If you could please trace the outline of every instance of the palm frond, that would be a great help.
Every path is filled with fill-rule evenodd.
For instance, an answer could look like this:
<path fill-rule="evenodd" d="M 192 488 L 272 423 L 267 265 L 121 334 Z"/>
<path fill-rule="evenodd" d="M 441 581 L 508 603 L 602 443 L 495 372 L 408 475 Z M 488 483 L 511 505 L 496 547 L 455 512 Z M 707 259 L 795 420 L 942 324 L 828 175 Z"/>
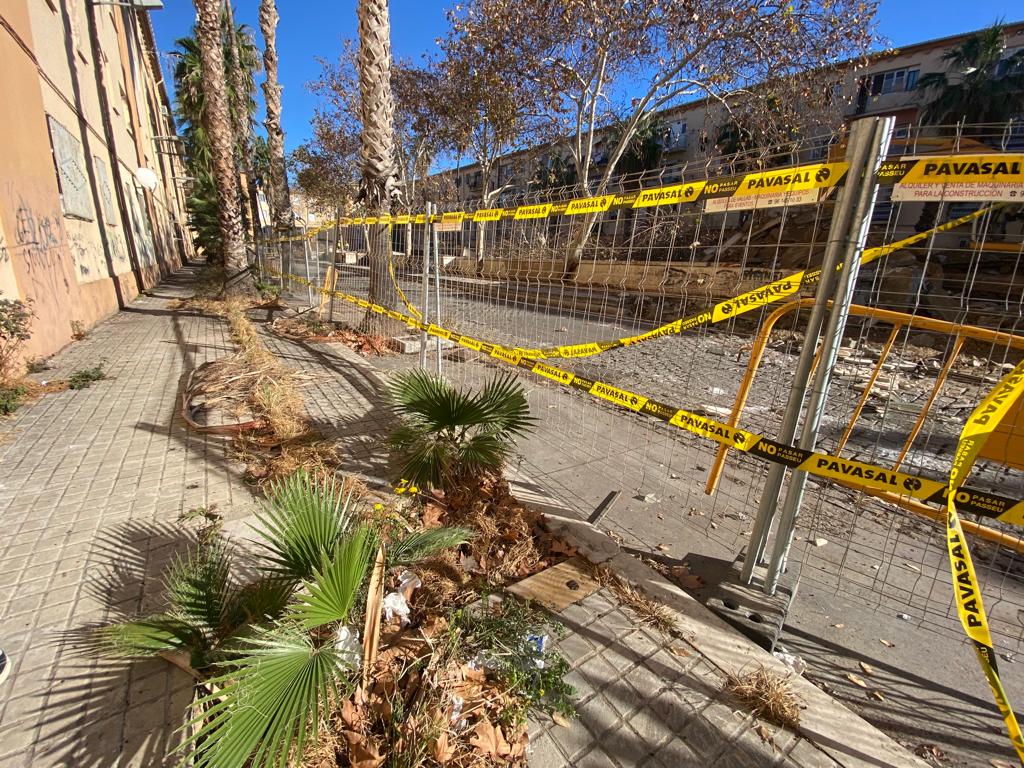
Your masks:
<path fill-rule="evenodd" d="M 272 485 L 268 496 L 269 502 L 256 516 L 258 523 L 254 528 L 262 537 L 273 569 L 282 576 L 299 580 L 310 578 L 322 562 L 325 554 L 330 558 L 351 523 L 352 494 L 343 492 L 343 485 L 333 480 L 320 480 L 312 478 L 304 471 L 300 471 Z"/>
<path fill-rule="evenodd" d="M 471 529 L 460 527 L 442 527 L 416 531 L 390 544 L 387 549 L 387 566 L 391 567 L 412 565 L 441 551 L 459 546 L 469 541 L 476 534 Z"/>
<path fill-rule="evenodd" d="M 426 487 L 442 487 L 447 479 L 455 475 L 458 456 L 454 440 L 423 427 L 413 427 L 403 434 L 405 442 L 391 442 L 404 456 L 401 471 L 402 477 L 414 484 Z"/>
<path fill-rule="evenodd" d="M 155 657 L 162 652 L 191 648 L 202 643 L 202 630 L 177 617 L 161 614 L 113 624 L 97 628 L 92 634 L 90 645 L 98 654 L 111 658 L 136 659 Z"/>
<path fill-rule="evenodd" d="M 496 472 L 500 470 L 512 449 L 512 444 L 499 433 L 495 432 L 481 432 L 464 440 L 459 447 L 459 462 L 463 473 Z"/>
<path fill-rule="evenodd" d="M 473 399 L 460 392 L 443 380 L 421 370 L 417 369 L 400 373 L 390 384 L 388 390 L 390 400 L 400 415 L 414 423 L 420 424 L 436 431 L 478 423 L 486 416 Z"/>
<path fill-rule="evenodd" d="M 195 729 L 181 749 L 187 754 L 182 762 L 201 768 L 285 767 L 290 755 L 301 755 L 308 741 L 316 736 L 316 727 L 330 699 L 338 694 L 338 682 L 351 672 L 348 654 L 331 642 L 317 646 L 307 634 L 296 627 L 282 626 L 271 630 L 263 630 L 248 640 L 243 654 L 224 663 L 227 673 L 208 682 L 219 691 L 196 702 L 203 713 L 188 724 Z"/>
<path fill-rule="evenodd" d="M 366 574 L 376 545 L 376 538 L 367 527 L 361 526 L 345 537 L 330 560 L 325 556 L 322 566 L 314 572 L 311 579 L 306 582 L 305 591 L 298 596 L 298 602 L 291 611 L 291 616 L 304 628 L 311 629 L 335 622 L 344 621 L 347 617 Z"/>
<path fill-rule="evenodd" d="M 231 578 L 231 560 L 230 549 L 221 541 L 215 540 L 191 551 L 186 555 L 177 557 L 172 563 L 165 577 L 166 595 L 170 606 L 168 612 L 183 619 L 186 623 L 203 628 L 204 632 L 210 636 L 216 635 L 224 625 L 233 602 L 236 588 Z"/>
<path fill-rule="evenodd" d="M 515 435 L 525 433 L 531 429 L 536 420 L 530 416 L 528 402 L 521 383 L 511 374 L 496 376 L 487 383 L 474 400 L 486 416 L 485 424 L 504 434 Z"/>
<path fill-rule="evenodd" d="M 294 591 L 294 581 L 274 576 L 259 579 L 238 590 L 231 608 L 231 624 L 236 627 L 246 624 L 259 624 L 278 619 L 283 612 Z"/>

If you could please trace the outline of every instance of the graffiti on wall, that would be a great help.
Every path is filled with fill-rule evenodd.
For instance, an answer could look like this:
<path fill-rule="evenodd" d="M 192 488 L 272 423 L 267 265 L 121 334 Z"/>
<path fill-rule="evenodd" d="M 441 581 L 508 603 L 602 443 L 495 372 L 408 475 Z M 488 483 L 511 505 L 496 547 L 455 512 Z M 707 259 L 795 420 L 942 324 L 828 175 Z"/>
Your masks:
<path fill-rule="evenodd" d="M 63 210 L 65 214 L 93 221 L 93 206 L 81 142 L 70 132 L 51 116 L 47 115 L 55 165 L 57 172 Z"/>
<path fill-rule="evenodd" d="M 61 210 L 47 210 L 33 205 L 9 182 L 7 189 L 8 210 L 14 211 L 13 241 L 7 244 L 9 258 L 16 257 L 32 287 L 27 295 L 53 297 L 47 300 L 59 303 L 68 293 L 70 287 L 65 269 L 61 265 L 63 249 L 66 241 Z"/>

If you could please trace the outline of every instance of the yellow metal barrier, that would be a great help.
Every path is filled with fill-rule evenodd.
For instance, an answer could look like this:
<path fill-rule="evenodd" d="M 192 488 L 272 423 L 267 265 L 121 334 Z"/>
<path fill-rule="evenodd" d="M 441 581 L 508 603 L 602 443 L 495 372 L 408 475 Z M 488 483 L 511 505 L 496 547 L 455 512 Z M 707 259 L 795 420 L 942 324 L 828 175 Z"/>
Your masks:
<path fill-rule="evenodd" d="M 838 456 L 848 440 L 898 335 L 904 328 L 933 331 L 953 337 L 953 348 L 937 377 L 934 385 L 892 468 L 897 470 L 905 458 L 924 423 L 929 409 L 934 402 L 966 340 L 973 339 L 1001 346 L 1024 350 L 1024 337 L 993 330 L 860 305 L 850 305 L 849 315 L 869 318 L 878 322 L 892 325 L 892 329 L 871 372 L 835 452 Z M 727 423 L 732 427 L 737 426 L 772 331 L 779 320 L 787 314 L 809 307 L 814 303 L 813 297 L 786 303 L 767 317 L 754 340 L 748 364 Z M 839 480 L 839 484 L 865 492 L 938 522 L 945 522 L 944 513 L 907 497 L 892 493 L 855 486 Z M 1018 537 L 966 520 L 961 522 L 965 530 L 976 536 L 1024 554 L 1024 542 Z M 720 480 L 729 446 L 720 445 L 705 487 L 706 494 L 713 494 Z M 995 452 L 982 451 L 985 458 L 1004 460 Z"/>

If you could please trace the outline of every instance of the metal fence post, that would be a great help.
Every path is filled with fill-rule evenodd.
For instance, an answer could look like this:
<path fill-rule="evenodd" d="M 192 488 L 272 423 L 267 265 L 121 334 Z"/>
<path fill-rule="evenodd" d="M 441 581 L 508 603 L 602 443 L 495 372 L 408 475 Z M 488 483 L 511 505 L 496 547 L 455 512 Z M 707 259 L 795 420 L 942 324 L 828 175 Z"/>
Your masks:
<path fill-rule="evenodd" d="M 423 245 L 423 261 L 421 291 L 423 323 L 430 323 L 430 289 L 429 285 L 430 275 L 430 251 L 431 239 L 430 235 L 432 228 L 431 219 L 433 211 L 433 204 L 429 202 L 426 205 Z M 420 336 L 420 356 L 419 361 L 421 370 L 425 371 L 427 367 L 427 332 L 422 330 Z"/>
<path fill-rule="evenodd" d="M 334 269 L 334 280 L 330 288 L 331 292 L 329 296 L 328 322 L 333 322 L 333 317 L 335 305 L 335 290 L 337 281 L 338 269 L 338 248 L 340 228 L 340 207 L 336 207 L 334 227 L 333 226 L 334 240 L 333 249 L 327 248 L 330 254 L 331 262 Z"/>
<path fill-rule="evenodd" d="M 865 134 L 870 128 L 870 141 L 856 208 L 847 239 L 842 269 L 825 332 L 822 337 L 821 355 L 810 394 L 799 447 L 806 450 L 813 450 L 826 405 L 828 388 L 846 323 L 860 266 L 860 261 L 870 224 L 878 189 L 876 174 L 879 164 L 887 152 L 895 120 L 892 116 L 858 121 L 855 126 L 865 123 Z M 763 589 L 768 594 L 773 594 L 791 549 L 796 520 L 803 497 L 807 476 L 805 472 L 794 470 L 780 517 Z"/>
<path fill-rule="evenodd" d="M 431 248 L 434 266 L 435 292 L 435 324 L 442 325 L 441 302 L 441 256 L 439 246 L 439 236 L 437 230 L 432 227 L 431 230 L 433 239 L 432 250 Z M 436 347 L 435 376 L 441 377 L 442 357 L 442 337 L 435 337 Z"/>
<path fill-rule="evenodd" d="M 852 216 L 858 197 L 864 160 L 872 134 L 871 127 L 862 120 L 854 123 L 851 128 L 846 158 L 849 165 L 845 185 L 839 189 L 821 267 L 821 277 L 807 324 L 802 348 L 798 359 L 781 424 L 777 436 L 779 442 L 791 445 L 795 436 L 806 393 L 819 336 Z M 754 569 L 761 561 L 777 507 L 786 468 L 783 464 L 773 464 L 768 471 L 755 519 L 741 574 L 741 582 L 748 584 L 752 583 Z"/>

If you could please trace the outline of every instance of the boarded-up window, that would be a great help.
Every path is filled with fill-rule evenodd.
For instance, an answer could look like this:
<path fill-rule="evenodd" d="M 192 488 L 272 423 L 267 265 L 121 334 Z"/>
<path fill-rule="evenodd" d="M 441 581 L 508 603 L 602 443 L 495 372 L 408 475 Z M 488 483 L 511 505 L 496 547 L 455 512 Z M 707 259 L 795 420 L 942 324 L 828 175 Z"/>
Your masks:
<path fill-rule="evenodd" d="M 94 213 L 87 175 L 85 171 L 85 160 L 80 141 L 51 116 L 48 116 L 49 129 L 55 164 L 57 172 L 64 214 L 88 220 L 94 220 Z"/>
<path fill-rule="evenodd" d="M 112 189 L 106 166 L 103 160 L 99 156 L 94 156 L 94 167 L 95 171 L 104 213 L 104 219 L 107 224 L 114 225 L 117 223 L 116 218 L 116 211 L 112 195 Z"/>

